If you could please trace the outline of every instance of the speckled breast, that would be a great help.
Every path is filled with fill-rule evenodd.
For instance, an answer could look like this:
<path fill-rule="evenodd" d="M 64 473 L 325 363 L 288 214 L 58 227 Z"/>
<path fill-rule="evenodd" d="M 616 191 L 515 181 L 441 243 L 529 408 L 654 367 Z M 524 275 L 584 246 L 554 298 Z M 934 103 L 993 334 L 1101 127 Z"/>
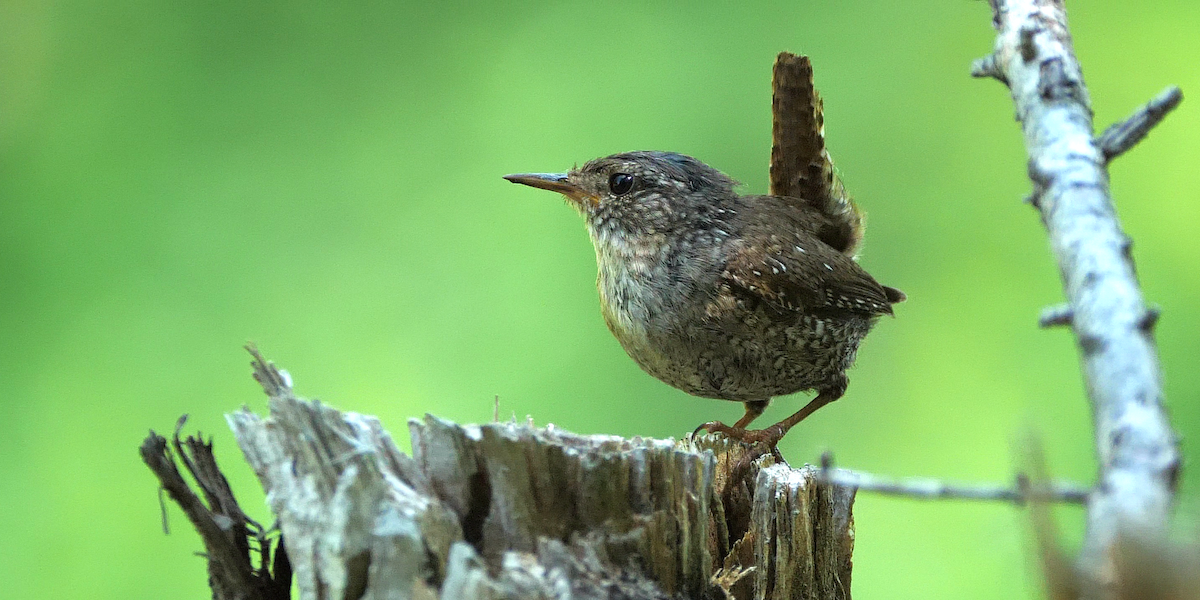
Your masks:
<path fill-rule="evenodd" d="M 736 311 L 715 312 L 705 308 L 710 299 L 689 294 L 687 289 L 664 289 L 657 286 L 652 290 L 626 273 L 616 279 L 602 269 L 598 283 L 604 320 L 627 353 L 651 376 L 695 396 L 741 401 L 764 400 L 775 396 L 836 385 L 844 380 L 844 371 L 853 364 L 859 342 L 869 331 L 875 319 L 852 314 L 817 315 L 779 309 L 761 302 L 747 305 L 740 301 Z"/>

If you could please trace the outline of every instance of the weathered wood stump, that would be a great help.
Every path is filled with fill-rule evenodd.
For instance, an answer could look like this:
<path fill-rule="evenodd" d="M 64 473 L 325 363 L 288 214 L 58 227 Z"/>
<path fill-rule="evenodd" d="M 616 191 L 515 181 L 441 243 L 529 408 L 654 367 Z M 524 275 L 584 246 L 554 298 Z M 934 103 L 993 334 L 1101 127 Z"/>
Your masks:
<path fill-rule="evenodd" d="M 850 598 L 854 488 L 822 484 L 819 468 L 790 468 L 767 455 L 754 460 L 750 449 L 712 437 L 680 441 L 577 434 L 515 421 L 463 426 L 431 416 L 409 422 L 414 456 L 405 456 L 375 417 L 345 412 L 295 396 L 285 375 L 255 354 L 255 374 L 270 398 L 268 417 L 244 409 L 227 416 L 237 440 L 264 487 L 289 558 L 273 568 L 294 578 L 302 599 L 586 599 L 735 598 L 739 599 Z M 182 502 L 194 523 L 235 523 L 237 527 L 198 527 L 208 547 L 270 547 L 261 527 L 248 526 L 230 491 L 205 514 L 199 500 Z M 210 565 L 210 573 L 247 573 L 214 589 L 216 598 L 274 598 L 289 585 L 275 576 L 271 595 L 237 587 L 273 579 L 265 564 Z M 142 452 L 174 498 L 192 493 L 173 484 L 169 449 L 154 433 Z M 208 445 L 189 439 L 190 457 L 175 445 L 189 471 Z M 251 552 L 210 553 L 209 560 L 247 561 Z"/>

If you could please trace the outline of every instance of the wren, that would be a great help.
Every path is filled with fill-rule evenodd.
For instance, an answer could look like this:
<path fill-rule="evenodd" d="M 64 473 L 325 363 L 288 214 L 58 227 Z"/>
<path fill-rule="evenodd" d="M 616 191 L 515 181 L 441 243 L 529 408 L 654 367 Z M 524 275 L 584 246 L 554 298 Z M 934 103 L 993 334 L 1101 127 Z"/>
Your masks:
<path fill-rule="evenodd" d="M 781 188 L 811 196 L 739 195 L 732 179 L 695 158 L 671 152 L 629 152 L 596 159 L 566 173 L 507 174 L 509 181 L 561 193 L 583 216 L 597 255 L 600 304 L 605 323 L 624 349 L 648 374 L 691 395 L 744 402 L 746 414 L 731 427 L 714 420 L 697 428 L 773 448 L 790 428 L 816 410 L 842 396 L 847 386 L 846 370 L 853 364 L 859 344 L 881 315 L 892 315 L 892 304 L 904 300 L 902 292 L 879 284 L 853 258 L 862 234 L 862 218 L 834 175 L 822 141 L 789 146 L 789 134 L 776 131 L 772 165 L 772 191 Z M 765 430 L 747 430 L 747 426 L 762 413 L 772 397 L 813 389 L 818 395 L 796 413 Z M 816 115 L 798 128 L 802 139 L 820 135 L 820 103 L 809 86 L 806 114 Z M 776 64 L 776 91 L 779 96 L 781 72 Z"/>

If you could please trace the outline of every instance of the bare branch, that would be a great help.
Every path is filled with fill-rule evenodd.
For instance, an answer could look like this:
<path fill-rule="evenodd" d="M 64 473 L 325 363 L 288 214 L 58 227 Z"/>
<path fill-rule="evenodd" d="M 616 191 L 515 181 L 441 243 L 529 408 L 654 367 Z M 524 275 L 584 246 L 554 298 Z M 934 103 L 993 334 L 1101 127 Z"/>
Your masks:
<path fill-rule="evenodd" d="M 1091 490 L 1076 484 L 1059 482 L 1042 492 L 1022 490 L 1020 485 L 1006 486 L 995 484 L 953 484 L 934 479 L 920 479 L 914 478 L 899 480 L 881 477 L 867 473 L 838 469 L 822 476 L 822 481 L 834 485 L 853 487 L 860 491 L 925 500 L 949 499 L 1011 502 L 1020 505 L 1032 500 L 1073 504 L 1086 504 Z M 1028 494 L 1035 494 L 1032 498 Z"/>
<path fill-rule="evenodd" d="M 994 52 L 996 66 L 1009 83 L 1029 156 L 1029 174 L 1058 265 L 1072 314 L 1072 327 L 1078 341 L 1094 422 L 1099 470 L 1098 481 L 1088 504 L 1088 526 L 1080 561 L 1086 573 L 1103 591 L 1114 584 L 1113 549 L 1120 535 L 1154 535 L 1164 531 L 1173 499 L 1180 461 L 1175 436 L 1165 415 L 1159 364 L 1154 342 L 1147 329 L 1149 311 L 1138 287 L 1128 241 L 1116 217 L 1108 187 L 1106 154 L 1093 138 L 1090 100 L 1072 47 L 1062 0 L 993 0 L 993 18 L 998 30 Z M 1117 151 L 1130 143 L 1113 141 L 1108 147 Z M 1162 109 L 1147 111 L 1147 122 Z M 1148 130 L 1149 126 L 1132 126 L 1130 131 Z M 1166 107 L 1172 94 L 1164 94 Z"/>
<path fill-rule="evenodd" d="M 1109 126 L 1097 139 L 1097 143 L 1104 155 L 1106 161 L 1110 161 L 1130 149 L 1138 143 L 1173 110 L 1178 106 L 1182 99 L 1182 93 L 1179 87 L 1169 86 L 1123 121 Z"/>
<path fill-rule="evenodd" d="M 1069 304 L 1064 303 L 1051 306 L 1044 309 L 1039 316 L 1038 323 L 1040 328 L 1047 328 L 1059 326 L 1068 326 L 1072 323 L 1074 311 Z"/>
<path fill-rule="evenodd" d="M 949 499 L 1011 502 L 1020 505 L 1033 501 L 1078 504 L 1085 504 L 1091 492 L 1089 488 L 1073 483 L 1058 483 L 1035 489 L 1028 487 L 1026 476 L 1018 475 L 1016 485 L 1004 486 L 996 484 L 951 484 L 935 479 L 921 478 L 893 479 L 862 472 L 843 469 L 834 469 L 828 452 L 822 456 L 821 480 L 832 485 L 851 487 L 861 491 L 926 500 Z"/>
<path fill-rule="evenodd" d="M 970 73 L 972 77 L 979 78 L 993 78 L 1007 85 L 1007 80 L 1003 72 L 999 70 L 996 60 L 994 55 L 990 54 L 981 58 L 975 60 L 972 64 Z"/>

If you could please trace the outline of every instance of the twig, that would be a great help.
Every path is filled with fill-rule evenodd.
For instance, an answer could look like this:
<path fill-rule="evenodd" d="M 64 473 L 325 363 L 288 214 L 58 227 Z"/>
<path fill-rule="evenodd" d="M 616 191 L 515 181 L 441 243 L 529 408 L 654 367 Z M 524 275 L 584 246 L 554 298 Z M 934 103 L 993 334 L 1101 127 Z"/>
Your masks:
<path fill-rule="evenodd" d="M 1011 502 L 1020 505 L 1032 500 L 1046 502 L 1077 504 L 1086 504 L 1091 490 L 1072 483 L 1054 483 L 1046 490 L 1040 492 L 1032 490 L 1025 492 L 1020 485 L 1006 486 L 995 484 L 952 484 L 934 479 L 910 479 L 898 480 L 885 478 L 866 473 L 838 469 L 823 476 L 822 481 L 832 484 L 856 488 L 860 491 L 925 500 L 952 499 Z"/>
<path fill-rule="evenodd" d="M 1073 317 L 1073 308 L 1068 304 L 1064 303 L 1046 307 L 1039 316 L 1038 325 L 1042 328 L 1047 328 L 1059 326 L 1067 326 L 1071 325 Z"/>
<path fill-rule="evenodd" d="M 999 70 L 998 66 L 993 55 L 988 55 L 973 62 L 970 73 L 972 77 L 979 78 L 993 78 L 1007 85 L 1007 80 L 1003 72 Z"/>
<path fill-rule="evenodd" d="M 1018 475 L 1016 484 L 1012 486 L 993 484 L 951 484 L 936 479 L 910 478 L 901 480 L 888 478 L 862 472 L 843 469 L 833 469 L 831 461 L 826 459 L 827 453 L 822 458 L 821 480 L 826 483 L 855 488 L 860 491 L 925 500 L 952 499 L 1011 502 L 1020 505 L 1033 501 L 1078 504 L 1086 504 L 1091 490 L 1078 484 L 1060 482 L 1032 489 L 1027 483 L 1028 479 L 1023 475 Z"/>
<path fill-rule="evenodd" d="M 1165 528 L 1175 490 L 1180 461 L 1175 438 L 1164 410 L 1160 370 L 1155 346 L 1147 324 L 1154 322 L 1139 289 L 1130 252 L 1130 243 L 1119 225 L 1109 193 L 1106 159 L 1135 142 L 1136 132 L 1148 130 L 1155 115 L 1166 114 L 1162 107 L 1146 111 L 1145 125 L 1130 126 L 1131 135 L 1112 135 L 1104 152 L 1093 138 L 1091 105 L 1072 46 L 1062 0 L 991 0 L 997 36 L 991 61 L 1009 84 L 1029 156 L 1029 174 L 1062 278 L 1072 314 L 1072 328 L 1081 349 L 1083 368 L 1092 410 L 1099 468 L 1098 481 L 1088 503 L 1087 530 L 1081 555 L 1081 566 L 1098 588 L 1091 595 L 1104 595 L 1114 582 L 1113 552 L 1119 536 L 1157 534 Z M 1160 106 L 1168 107 L 1174 94 L 1166 93 Z"/>
<path fill-rule="evenodd" d="M 1175 108 L 1182 101 L 1182 91 L 1176 86 L 1169 86 L 1123 121 L 1109 126 L 1097 139 L 1097 143 L 1104 155 L 1106 161 L 1110 161 L 1130 149 L 1139 142 Z"/>

